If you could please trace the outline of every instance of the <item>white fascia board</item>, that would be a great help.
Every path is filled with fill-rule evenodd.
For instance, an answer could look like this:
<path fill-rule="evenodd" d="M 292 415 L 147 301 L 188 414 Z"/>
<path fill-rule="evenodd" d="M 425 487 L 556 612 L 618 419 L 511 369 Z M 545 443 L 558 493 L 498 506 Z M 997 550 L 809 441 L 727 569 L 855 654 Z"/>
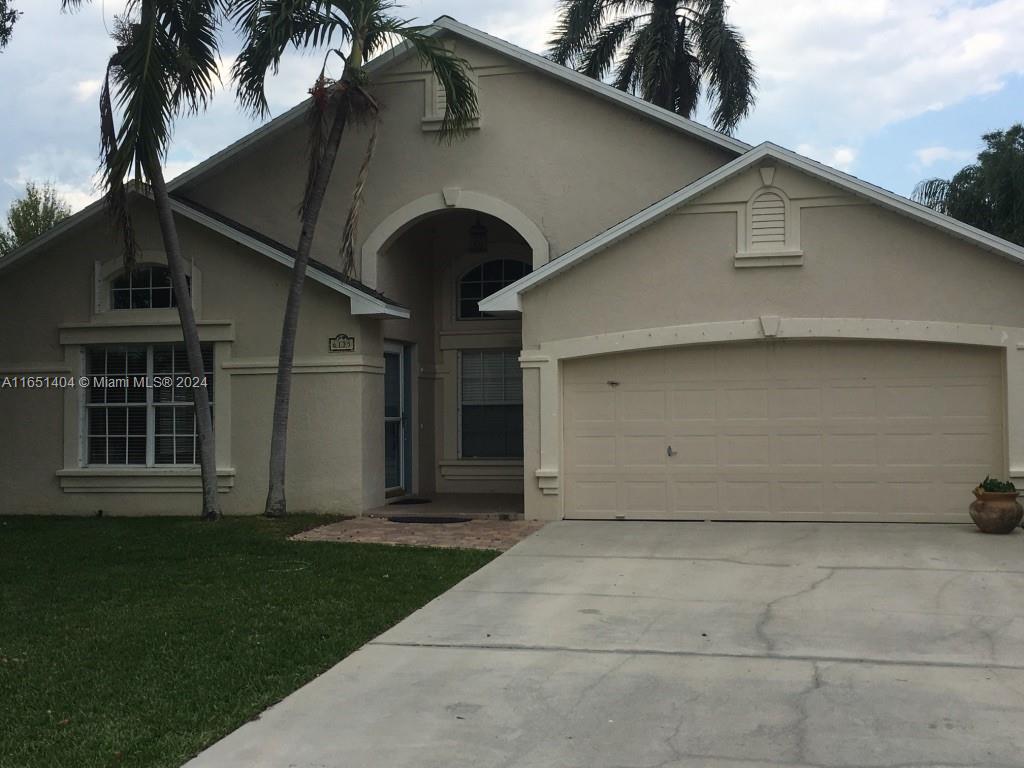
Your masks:
<path fill-rule="evenodd" d="M 888 209 L 907 216 L 978 246 L 1024 264 L 1024 248 L 935 211 L 927 207 L 769 142 L 765 143 L 596 236 L 479 302 L 480 310 L 489 312 L 512 311 L 512 307 L 521 307 L 520 294 L 593 255 L 628 237 L 699 195 L 765 158 L 775 159 Z"/>
<path fill-rule="evenodd" d="M 411 313 L 408 309 L 390 304 L 374 296 L 368 294 L 310 265 L 307 269 L 307 275 L 316 281 L 348 297 L 351 302 L 351 314 L 356 315 L 366 315 L 374 317 L 408 319 Z M 172 209 L 176 212 L 250 249 L 268 257 L 290 269 L 294 268 L 294 258 L 207 215 L 177 200 L 172 200 Z"/>

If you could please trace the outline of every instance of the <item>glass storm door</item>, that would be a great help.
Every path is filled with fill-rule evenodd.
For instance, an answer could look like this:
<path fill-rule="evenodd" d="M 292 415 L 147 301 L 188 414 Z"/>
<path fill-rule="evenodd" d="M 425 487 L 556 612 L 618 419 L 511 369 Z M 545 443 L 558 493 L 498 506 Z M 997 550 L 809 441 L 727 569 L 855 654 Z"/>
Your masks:
<path fill-rule="evenodd" d="M 384 378 L 385 482 L 386 491 L 392 493 L 410 490 L 409 436 L 408 432 L 407 393 L 408 389 L 409 361 L 408 348 L 398 344 L 386 343 L 384 352 L 385 372 Z"/>

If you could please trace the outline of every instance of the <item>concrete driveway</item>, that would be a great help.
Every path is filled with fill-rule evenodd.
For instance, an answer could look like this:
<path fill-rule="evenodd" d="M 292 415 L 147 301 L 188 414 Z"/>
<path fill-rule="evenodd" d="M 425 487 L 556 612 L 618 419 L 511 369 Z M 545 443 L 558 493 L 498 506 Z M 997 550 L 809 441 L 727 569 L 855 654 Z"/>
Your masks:
<path fill-rule="evenodd" d="M 193 761 L 188 768 L 370 768 L 522 768 L 754 768 L 758 766 L 1024 766 L 1024 535 L 986 537 L 969 526 L 709 523 L 563 522 L 548 526 Z"/>

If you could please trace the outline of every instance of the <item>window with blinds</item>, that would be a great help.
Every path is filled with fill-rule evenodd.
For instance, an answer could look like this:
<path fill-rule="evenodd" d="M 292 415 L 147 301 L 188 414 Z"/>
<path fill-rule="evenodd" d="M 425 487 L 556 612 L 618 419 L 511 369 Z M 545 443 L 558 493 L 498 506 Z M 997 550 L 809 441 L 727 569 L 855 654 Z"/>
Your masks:
<path fill-rule="evenodd" d="M 198 460 L 198 441 L 189 368 L 184 345 L 153 345 L 88 347 L 85 353 L 86 371 L 89 381 L 85 404 L 86 440 L 86 460 L 89 465 L 133 465 L 137 466 L 194 465 Z M 204 371 L 212 408 L 213 396 L 213 345 L 203 345 Z"/>
<path fill-rule="evenodd" d="M 463 351 L 460 356 L 461 457 L 466 458 L 523 458 L 522 375 L 517 351 Z"/>

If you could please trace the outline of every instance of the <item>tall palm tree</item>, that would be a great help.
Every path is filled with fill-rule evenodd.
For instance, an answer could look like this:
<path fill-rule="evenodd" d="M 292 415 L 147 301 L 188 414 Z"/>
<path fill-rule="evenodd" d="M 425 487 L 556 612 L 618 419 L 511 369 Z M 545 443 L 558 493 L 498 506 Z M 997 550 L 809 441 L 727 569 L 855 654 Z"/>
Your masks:
<path fill-rule="evenodd" d="M 207 106 L 218 81 L 218 20 L 225 0 L 128 0 L 123 14 L 116 19 L 113 36 L 118 47 L 109 60 L 100 99 L 101 127 L 101 170 L 106 203 L 122 239 L 126 266 L 131 267 L 138 251 L 127 200 L 126 179 L 130 173 L 149 184 L 153 196 L 180 321 L 190 372 L 197 380 L 203 380 L 204 370 L 200 341 L 186 275 L 185 264 L 162 169 L 175 117 L 182 113 L 195 113 Z M 209 393 L 205 385 L 193 388 L 202 484 L 202 519 L 219 518 L 213 427 Z M 80 7 L 86 0 L 61 0 L 64 9 Z"/>
<path fill-rule="evenodd" d="M 264 514 L 278 516 L 286 514 L 285 479 L 288 421 L 295 340 L 305 277 L 318 221 L 343 135 L 350 121 L 372 121 L 374 128 L 358 178 L 341 248 L 343 269 L 351 270 L 358 213 L 375 141 L 379 107 L 365 62 L 395 44 L 406 44 L 434 74 L 446 92 L 446 110 L 439 136 L 446 143 L 463 134 L 478 114 L 476 93 L 465 61 L 448 50 L 425 29 L 390 14 L 398 5 L 391 0 L 235 0 L 231 14 L 243 39 L 243 46 L 232 71 L 241 103 L 259 117 L 268 113 L 264 87 L 268 70 L 276 72 L 282 55 L 289 49 L 305 50 L 328 47 L 320 74 L 311 90 L 309 117 L 311 133 L 307 180 L 300 210 L 301 227 L 282 326 L 271 437 L 268 492 Z M 327 63 L 336 58 L 342 63 L 342 74 L 336 79 L 327 76 Z"/>
<path fill-rule="evenodd" d="M 756 84 L 755 72 L 741 33 L 727 21 L 727 0 L 560 0 L 560 15 L 549 53 L 551 59 L 596 79 L 603 79 L 614 71 L 612 85 L 687 118 L 692 117 L 704 93 L 713 107 L 712 118 L 716 129 L 731 133 L 753 107 Z"/>

